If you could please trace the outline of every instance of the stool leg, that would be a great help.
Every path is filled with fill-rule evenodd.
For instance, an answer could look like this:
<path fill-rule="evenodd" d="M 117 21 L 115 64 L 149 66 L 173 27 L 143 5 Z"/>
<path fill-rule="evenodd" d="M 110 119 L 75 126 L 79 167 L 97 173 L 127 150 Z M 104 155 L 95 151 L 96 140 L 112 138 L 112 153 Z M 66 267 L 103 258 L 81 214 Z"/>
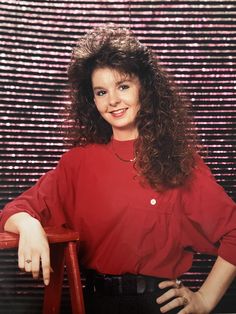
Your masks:
<path fill-rule="evenodd" d="M 51 244 L 50 246 L 50 250 L 51 266 L 53 271 L 50 276 L 50 284 L 47 286 L 45 286 L 44 294 L 43 313 L 44 314 L 57 314 L 60 312 L 61 300 L 61 293 L 63 281 L 64 274 L 65 256 L 65 244 Z"/>
<path fill-rule="evenodd" d="M 81 280 L 78 262 L 78 259 L 76 246 L 76 242 L 69 242 L 66 248 L 66 263 L 68 279 L 70 288 L 70 292 L 72 309 L 73 314 L 85 314 L 85 310 L 83 297 L 83 293 L 81 284 Z"/>

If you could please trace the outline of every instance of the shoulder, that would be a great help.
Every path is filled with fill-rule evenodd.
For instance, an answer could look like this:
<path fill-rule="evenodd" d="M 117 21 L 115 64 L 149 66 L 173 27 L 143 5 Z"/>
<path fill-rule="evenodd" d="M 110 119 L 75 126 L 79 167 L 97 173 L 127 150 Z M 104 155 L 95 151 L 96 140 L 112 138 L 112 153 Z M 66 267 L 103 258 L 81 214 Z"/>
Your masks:
<path fill-rule="evenodd" d="M 196 157 L 196 164 L 191 174 L 188 179 L 184 185 L 181 189 L 182 193 L 182 199 L 187 206 L 185 208 L 189 210 L 194 209 L 200 213 L 201 209 L 205 211 L 209 211 L 210 209 L 223 208 L 229 206 L 231 207 L 233 203 L 232 199 L 230 198 L 221 185 L 217 182 L 210 169 L 198 154 Z"/>
<path fill-rule="evenodd" d="M 188 192 L 192 189 L 200 188 L 201 187 L 207 185 L 211 182 L 211 184 L 216 185 L 218 185 L 210 169 L 199 154 L 196 154 L 195 159 L 195 164 L 190 175 L 186 182 L 187 183 L 183 186 L 183 190 L 187 190 L 185 191 Z"/>
<path fill-rule="evenodd" d="M 75 165 L 80 163 L 84 161 L 89 159 L 93 159 L 95 155 L 96 153 L 96 155 L 104 151 L 104 147 L 107 145 L 101 144 L 87 144 L 89 145 L 75 147 L 69 150 L 62 155 L 60 159 L 60 163 L 68 165 Z"/>

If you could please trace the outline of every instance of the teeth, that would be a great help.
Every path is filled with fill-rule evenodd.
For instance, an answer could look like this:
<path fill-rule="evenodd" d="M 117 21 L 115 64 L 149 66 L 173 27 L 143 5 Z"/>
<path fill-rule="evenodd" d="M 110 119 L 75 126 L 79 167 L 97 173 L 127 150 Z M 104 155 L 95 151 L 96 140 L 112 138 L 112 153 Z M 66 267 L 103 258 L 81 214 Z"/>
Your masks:
<path fill-rule="evenodd" d="M 126 109 L 118 109 L 120 110 L 115 110 L 110 113 L 118 113 L 116 114 L 124 112 Z"/>

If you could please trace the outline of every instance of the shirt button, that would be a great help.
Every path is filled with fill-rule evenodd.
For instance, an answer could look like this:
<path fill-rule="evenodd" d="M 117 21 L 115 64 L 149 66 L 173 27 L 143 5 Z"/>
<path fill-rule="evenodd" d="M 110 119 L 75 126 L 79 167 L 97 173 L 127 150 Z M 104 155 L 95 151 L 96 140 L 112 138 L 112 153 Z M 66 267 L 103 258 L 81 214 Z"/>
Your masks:
<path fill-rule="evenodd" d="M 155 200 L 154 198 L 150 200 L 150 204 L 152 205 L 156 205 L 157 202 L 156 199 Z"/>

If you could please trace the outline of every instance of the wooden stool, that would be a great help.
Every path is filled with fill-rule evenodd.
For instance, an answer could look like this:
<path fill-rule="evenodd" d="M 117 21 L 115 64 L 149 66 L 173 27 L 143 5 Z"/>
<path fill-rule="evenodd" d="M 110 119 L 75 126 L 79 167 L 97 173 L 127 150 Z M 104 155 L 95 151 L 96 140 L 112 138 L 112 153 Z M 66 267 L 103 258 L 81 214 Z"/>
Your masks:
<path fill-rule="evenodd" d="M 79 267 L 77 257 L 77 250 L 76 248 L 79 237 L 78 232 L 63 228 L 51 227 L 45 229 L 50 245 L 51 265 L 53 271 L 50 277 L 50 284 L 45 287 L 44 293 L 43 314 L 56 314 L 60 312 L 61 299 L 61 295 L 64 273 L 64 265 L 66 265 L 69 285 L 72 310 L 72 314 L 85 314 L 85 312 L 81 282 Z M 18 244 L 19 236 L 12 233 L 4 232 L 0 234 L 0 249 L 18 248 Z"/>

